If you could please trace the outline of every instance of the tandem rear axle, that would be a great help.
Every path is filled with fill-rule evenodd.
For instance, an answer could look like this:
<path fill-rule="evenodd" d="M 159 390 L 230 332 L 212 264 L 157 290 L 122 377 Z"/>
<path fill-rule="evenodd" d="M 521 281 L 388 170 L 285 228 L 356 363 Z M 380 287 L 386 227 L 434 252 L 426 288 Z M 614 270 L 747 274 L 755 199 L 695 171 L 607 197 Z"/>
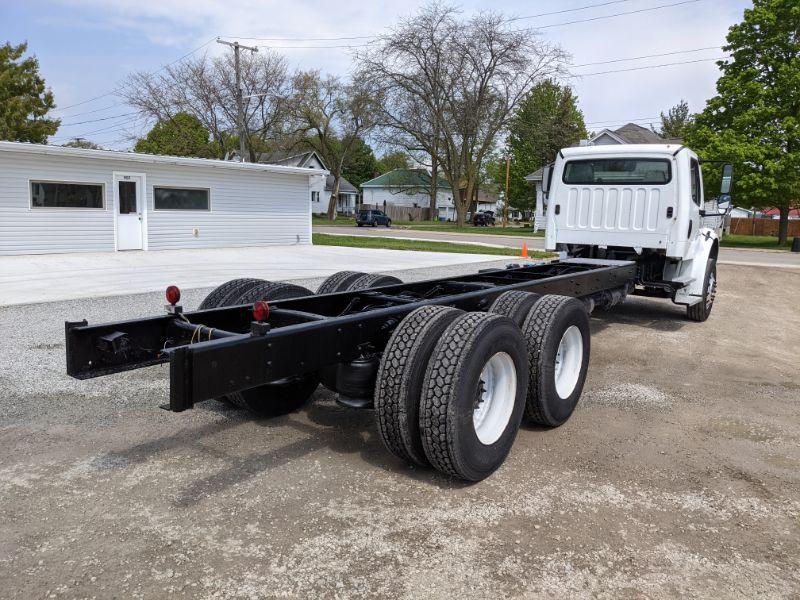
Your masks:
<path fill-rule="evenodd" d="M 379 433 L 390 452 L 417 464 L 430 464 L 442 471 L 467 480 L 483 479 L 503 462 L 524 413 L 532 420 L 552 426 L 565 422 L 580 397 L 589 357 L 588 313 L 595 305 L 614 304 L 634 288 L 636 263 L 621 261 L 571 259 L 552 263 L 487 270 L 472 275 L 408 283 L 386 276 L 344 272 L 329 277 L 316 296 L 302 287 L 253 279 L 234 280 L 219 287 L 201 305 L 205 310 L 185 312 L 177 305 L 176 289 L 167 292 L 172 305 L 166 315 L 91 326 L 86 321 L 66 323 L 67 374 L 84 379 L 170 362 L 169 410 L 181 412 L 199 402 L 219 397 L 263 415 L 284 414 L 299 407 L 310 397 L 320 382 L 339 393 L 341 404 L 375 408 Z"/>

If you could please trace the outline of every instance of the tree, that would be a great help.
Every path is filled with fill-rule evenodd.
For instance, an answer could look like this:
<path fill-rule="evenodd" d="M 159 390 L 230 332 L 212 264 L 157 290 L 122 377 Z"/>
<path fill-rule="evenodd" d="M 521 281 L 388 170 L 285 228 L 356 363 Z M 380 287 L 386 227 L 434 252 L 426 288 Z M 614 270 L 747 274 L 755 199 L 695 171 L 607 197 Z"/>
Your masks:
<path fill-rule="evenodd" d="M 373 178 L 377 175 L 378 164 L 371 147 L 359 137 L 354 143 L 351 152 L 347 154 L 343 163 L 342 172 L 342 176 L 356 187 Z"/>
<path fill-rule="evenodd" d="M 99 145 L 91 141 L 84 138 L 75 138 L 64 144 L 63 143 L 63 147 L 67 147 L 83 149 L 102 149 Z"/>
<path fill-rule="evenodd" d="M 562 72 L 563 54 L 559 48 L 542 42 L 533 30 L 515 27 L 500 14 L 482 13 L 469 18 L 461 18 L 455 8 L 433 2 L 424 7 L 418 15 L 403 21 L 391 32 L 380 37 L 365 51 L 358 55 L 359 78 L 373 85 L 385 98 L 380 105 L 382 125 L 393 133 L 398 145 L 413 153 L 432 156 L 434 177 L 440 165 L 445 177 L 453 188 L 458 224 L 463 225 L 485 162 L 493 149 L 498 135 L 507 125 L 515 109 L 535 84 Z"/>
<path fill-rule="evenodd" d="M 505 189 L 506 171 L 506 158 L 510 158 L 509 195 L 509 205 L 522 210 L 533 210 L 535 206 L 535 195 L 533 187 L 525 181 L 524 177 L 554 160 L 558 152 L 563 148 L 575 145 L 587 136 L 583 115 L 577 106 L 577 99 L 570 87 L 560 85 L 550 79 L 536 85 L 525 97 L 509 121 L 505 156 L 497 156 L 488 170 L 491 178 L 500 189 Z"/>
<path fill-rule="evenodd" d="M 38 59 L 34 56 L 23 58 L 27 48 L 27 42 L 13 47 L 8 41 L 0 49 L 0 139 L 45 144 L 49 136 L 54 134 L 60 125 L 60 119 L 47 118 L 47 113 L 55 107 L 53 92 L 45 87 L 45 80 L 40 76 Z"/>
<path fill-rule="evenodd" d="M 660 112 L 661 125 L 660 129 L 657 133 L 662 137 L 666 139 L 684 139 L 688 133 L 694 121 L 694 117 L 690 112 L 688 102 L 682 99 L 679 103 L 668 110 L 667 114 Z"/>
<path fill-rule="evenodd" d="M 205 55 L 165 67 L 156 73 L 140 72 L 129 76 L 120 93 L 126 101 L 144 116 L 161 121 L 170 121 L 179 113 L 185 113 L 196 118 L 209 133 L 214 141 L 218 158 L 225 158 L 230 151 L 238 150 L 238 138 L 235 72 L 232 52 L 212 59 Z M 241 57 L 241 85 L 245 101 L 245 129 L 250 161 L 255 161 L 257 148 L 270 147 L 286 133 L 291 93 L 291 79 L 284 57 L 267 49 L 254 54 L 244 53 Z"/>
<path fill-rule="evenodd" d="M 744 21 L 729 28 L 725 50 L 731 57 L 718 63 L 722 73 L 717 82 L 717 95 L 709 100 L 689 134 L 688 144 L 702 152 L 704 158 L 729 160 L 733 163 L 735 173 L 734 196 L 738 204 L 761 208 L 775 206 L 780 211 L 779 238 L 781 245 L 787 241 L 789 209 L 800 201 L 800 37 L 797 32 L 800 21 L 800 5 L 794 0 L 754 0 L 752 8 L 744 11 Z"/>
<path fill-rule="evenodd" d="M 138 140 L 134 148 L 135 152 L 166 155 L 211 158 L 218 154 L 215 145 L 210 142 L 210 134 L 197 117 L 181 111 L 171 118 L 158 121 L 144 138 Z"/>
<path fill-rule="evenodd" d="M 347 83 L 334 76 L 322 76 L 319 71 L 307 71 L 296 74 L 293 83 L 295 94 L 292 104 L 292 114 L 296 129 L 302 133 L 301 142 L 318 152 L 335 179 L 327 211 L 330 221 L 336 218 L 336 205 L 345 162 L 353 155 L 354 150 L 362 140 L 375 126 L 375 106 L 381 100 L 357 81 Z"/>
<path fill-rule="evenodd" d="M 385 153 L 377 162 L 377 171 L 376 175 L 381 175 L 393 170 L 402 169 L 411 169 L 411 162 L 407 153 L 399 151 Z"/>

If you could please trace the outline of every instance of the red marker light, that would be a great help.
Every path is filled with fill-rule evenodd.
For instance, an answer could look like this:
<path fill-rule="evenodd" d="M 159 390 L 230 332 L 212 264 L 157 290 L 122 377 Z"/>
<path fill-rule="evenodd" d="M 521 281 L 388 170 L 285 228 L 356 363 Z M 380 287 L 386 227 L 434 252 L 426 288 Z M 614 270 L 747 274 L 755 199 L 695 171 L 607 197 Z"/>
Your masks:
<path fill-rule="evenodd" d="M 181 298 L 181 294 L 180 290 L 177 286 L 171 285 L 166 290 L 166 298 L 168 303 L 173 306 L 177 304 Z"/>
<path fill-rule="evenodd" d="M 269 306 L 266 301 L 260 300 L 262 301 L 256 301 L 253 306 L 253 317 L 255 321 L 259 322 L 263 322 L 267 320 L 269 316 Z"/>

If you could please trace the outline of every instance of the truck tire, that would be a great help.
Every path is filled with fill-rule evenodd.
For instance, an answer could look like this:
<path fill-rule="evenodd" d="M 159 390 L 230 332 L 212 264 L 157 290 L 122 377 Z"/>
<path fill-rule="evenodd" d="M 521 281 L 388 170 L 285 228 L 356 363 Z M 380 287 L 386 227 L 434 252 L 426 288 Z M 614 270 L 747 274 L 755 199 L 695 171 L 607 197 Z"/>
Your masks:
<path fill-rule="evenodd" d="M 701 301 L 694 305 L 687 306 L 687 316 L 690 320 L 698 322 L 703 322 L 707 320 L 711 312 L 716 294 L 717 285 L 716 272 L 716 259 L 710 258 L 707 263 L 703 287 L 703 295 Z"/>
<path fill-rule="evenodd" d="M 533 307 L 540 299 L 542 295 L 536 293 L 521 291 L 508 291 L 500 295 L 489 308 L 488 312 L 505 316 L 509 318 L 521 327 Z"/>
<path fill-rule="evenodd" d="M 334 293 L 347 290 L 348 287 L 353 281 L 367 274 L 363 272 L 342 271 L 334 274 L 325 279 L 319 287 L 316 294 L 325 294 Z"/>
<path fill-rule="evenodd" d="M 228 402 L 240 408 L 247 409 L 262 417 L 280 416 L 294 411 L 304 406 L 319 385 L 319 379 L 316 372 L 274 381 L 246 390 L 226 395 L 218 400 Z M 240 284 L 224 296 L 216 298 L 218 303 L 214 308 L 252 303 L 258 300 L 282 300 L 314 294 L 310 290 L 293 284 L 260 280 L 250 280 Z"/>
<path fill-rule="evenodd" d="M 370 274 L 367 274 L 351 282 L 346 289 L 340 291 L 356 291 L 369 289 L 384 286 L 402 283 L 402 281 L 395 277 L 378 273 L 374 273 Z"/>
<path fill-rule="evenodd" d="M 517 434 L 524 410 L 528 381 L 526 344 L 519 327 L 509 318 L 493 314 L 472 312 L 457 318 L 445 331 L 431 355 L 423 383 L 420 404 L 420 426 L 424 451 L 432 466 L 445 473 L 469 481 L 478 481 L 487 477 L 503 463 Z"/>
<path fill-rule="evenodd" d="M 575 298 L 557 295 L 543 295 L 529 313 L 521 329 L 528 345 L 529 387 L 525 413 L 527 420 L 541 425 L 556 427 L 566 422 L 573 412 L 582 392 L 588 368 L 590 349 L 589 320 L 584 303 Z"/>
<path fill-rule="evenodd" d="M 209 293 L 199 306 L 198 310 L 203 310 L 222 307 L 228 305 L 222 303 L 228 295 L 236 294 L 240 288 L 257 283 L 264 280 L 249 278 L 238 278 L 227 282 L 220 285 Z"/>
<path fill-rule="evenodd" d="M 302 286 L 289 283 L 264 281 L 254 285 L 240 289 L 239 295 L 235 298 L 233 304 L 250 304 L 260 300 L 271 301 L 276 301 L 315 295 L 310 290 Z"/>
<path fill-rule="evenodd" d="M 224 399 L 240 408 L 246 409 L 261 417 L 275 417 L 291 413 L 303 407 L 318 387 L 319 381 L 317 373 L 311 373 L 279 380 L 253 388 L 227 395 Z"/>
<path fill-rule="evenodd" d="M 422 445 L 419 424 L 419 409 L 420 395 L 429 360 L 435 346 L 444 331 L 455 319 L 464 314 L 461 310 L 443 306 L 423 306 L 408 314 L 395 329 L 383 353 L 377 375 L 374 399 L 376 424 L 381 439 L 388 450 L 400 458 L 424 467 L 429 464 Z"/>

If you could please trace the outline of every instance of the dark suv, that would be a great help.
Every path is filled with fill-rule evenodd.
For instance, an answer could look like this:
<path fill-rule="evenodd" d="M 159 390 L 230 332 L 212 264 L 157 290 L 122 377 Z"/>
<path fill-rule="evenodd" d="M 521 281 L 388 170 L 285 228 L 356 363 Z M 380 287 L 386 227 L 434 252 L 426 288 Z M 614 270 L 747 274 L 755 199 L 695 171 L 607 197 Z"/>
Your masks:
<path fill-rule="evenodd" d="M 493 211 L 481 211 L 474 214 L 472 218 L 472 222 L 473 226 L 494 226 L 495 222 L 495 217 Z"/>
<path fill-rule="evenodd" d="M 360 227 L 367 225 L 375 227 L 379 225 L 384 225 L 387 227 L 391 227 L 391 219 L 386 214 L 379 210 L 360 210 L 356 218 L 356 224 Z"/>

